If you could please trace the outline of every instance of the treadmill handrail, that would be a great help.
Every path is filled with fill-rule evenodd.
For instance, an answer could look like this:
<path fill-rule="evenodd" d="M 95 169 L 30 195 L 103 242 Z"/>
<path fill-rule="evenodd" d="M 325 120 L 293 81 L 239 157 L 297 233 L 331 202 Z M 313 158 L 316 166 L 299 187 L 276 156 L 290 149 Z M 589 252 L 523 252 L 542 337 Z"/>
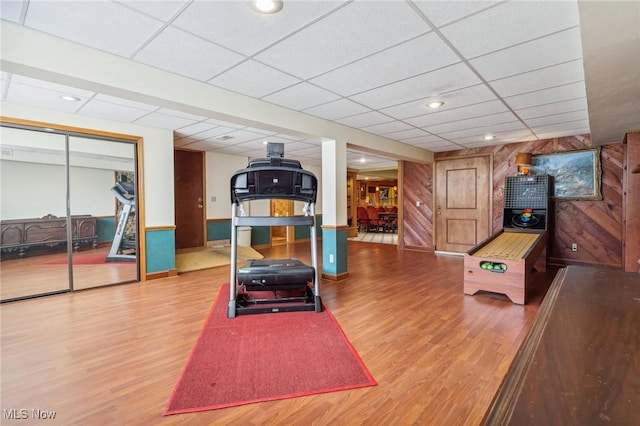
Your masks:
<path fill-rule="evenodd" d="M 238 216 L 234 218 L 233 223 L 236 226 L 294 226 L 299 225 L 310 226 L 314 224 L 315 218 L 311 216 L 280 216 L 276 217 L 264 216 Z"/>

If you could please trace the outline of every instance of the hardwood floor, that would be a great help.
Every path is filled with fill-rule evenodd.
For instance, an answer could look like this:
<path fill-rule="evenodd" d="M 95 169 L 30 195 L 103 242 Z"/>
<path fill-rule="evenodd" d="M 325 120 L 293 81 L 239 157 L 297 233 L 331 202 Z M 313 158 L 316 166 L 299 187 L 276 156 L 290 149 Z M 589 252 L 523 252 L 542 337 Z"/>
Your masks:
<path fill-rule="evenodd" d="M 463 258 L 400 250 L 395 245 L 348 242 L 349 278 L 339 282 L 321 281 L 322 302 L 331 310 L 379 386 L 248 405 L 213 411 L 163 417 L 164 408 L 184 366 L 220 286 L 229 279 L 229 267 L 192 272 L 168 278 L 40 298 L 1 305 L 2 333 L 2 424 L 35 424 L 31 409 L 55 411 L 57 416 L 45 424 L 76 425 L 125 425 L 222 424 L 255 425 L 299 424 L 334 425 L 474 425 L 480 422 L 536 314 L 543 294 L 554 276 L 551 272 L 539 275 L 527 306 L 513 305 L 506 297 L 488 293 L 469 297 L 463 294 Z M 260 250 L 267 258 L 297 257 L 309 263 L 308 243 L 300 243 Z M 28 420 L 6 420 L 8 409 L 28 409 Z"/>
<path fill-rule="evenodd" d="M 66 262 L 67 252 L 61 252 L 17 259 L 5 259 L 0 262 L 0 280 L 2 284 L 0 291 L 0 300 L 8 300 L 55 292 L 61 292 L 69 289 L 69 269 Z M 113 263 L 74 264 L 73 273 L 74 289 L 78 290 L 137 280 L 137 267 L 135 262 L 117 262 Z M 74 257 L 95 256 L 106 258 L 109 252 L 110 247 L 95 248 L 72 253 Z"/>

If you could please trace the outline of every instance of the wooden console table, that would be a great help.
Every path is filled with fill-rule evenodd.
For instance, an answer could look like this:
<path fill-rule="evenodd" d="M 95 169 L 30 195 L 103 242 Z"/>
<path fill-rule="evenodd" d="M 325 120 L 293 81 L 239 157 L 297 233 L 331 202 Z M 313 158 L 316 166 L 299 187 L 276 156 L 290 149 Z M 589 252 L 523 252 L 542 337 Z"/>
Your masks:
<path fill-rule="evenodd" d="M 633 425 L 640 424 L 640 273 L 586 267 L 570 266 L 559 271 L 541 306 L 536 319 L 482 422 L 487 425 L 587 425 L 602 424 Z"/>
<path fill-rule="evenodd" d="M 6 220 L 2 220 L 0 235 L 2 259 L 23 257 L 45 253 L 65 250 L 67 241 L 67 227 L 66 218 L 59 218 L 50 214 L 41 218 Z M 83 248 L 95 248 L 97 244 L 97 218 L 88 215 L 71 216 L 73 247 L 75 251 Z"/>

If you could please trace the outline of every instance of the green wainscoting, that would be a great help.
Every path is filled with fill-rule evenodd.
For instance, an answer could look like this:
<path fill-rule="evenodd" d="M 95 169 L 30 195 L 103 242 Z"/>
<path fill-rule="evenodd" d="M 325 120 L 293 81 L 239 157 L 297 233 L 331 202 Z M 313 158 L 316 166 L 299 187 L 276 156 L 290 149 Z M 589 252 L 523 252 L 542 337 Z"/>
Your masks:
<path fill-rule="evenodd" d="M 159 272 L 172 270 L 176 268 L 175 259 L 175 229 L 160 229 L 158 230 L 148 230 L 145 232 L 146 244 L 146 272 L 149 273 Z"/>

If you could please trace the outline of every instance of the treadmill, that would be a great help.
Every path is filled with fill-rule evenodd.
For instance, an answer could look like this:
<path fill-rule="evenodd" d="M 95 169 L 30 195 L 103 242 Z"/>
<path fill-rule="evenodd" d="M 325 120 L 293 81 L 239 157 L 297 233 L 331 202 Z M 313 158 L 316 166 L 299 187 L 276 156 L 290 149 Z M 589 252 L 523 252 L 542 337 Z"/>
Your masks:
<path fill-rule="evenodd" d="M 317 179 L 313 173 L 302 169 L 299 161 L 284 158 L 284 143 L 267 143 L 267 158 L 263 158 L 251 160 L 247 168 L 236 171 L 231 178 L 231 247 L 230 290 L 227 317 L 232 318 L 244 314 L 308 311 L 323 312 L 319 288 L 315 210 L 317 191 Z M 310 226 L 310 237 L 312 265 L 306 265 L 297 258 L 248 260 L 245 265 L 237 269 L 237 233 L 239 227 L 250 226 L 293 226 Z M 281 199 L 301 201 L 305 203 L 302 216 L 275 217 L 267 216 L 244 216 L 243 203 L 249 200 Z M 260 294 L 268 294 L 272 297 L 248 297 L 251 293 Z"/>
<path fill-rule="evenodd" d="M 125 229 L 128 219 L 131 214 L 135 214 L 135 187 L 133 183 L 128 181 L 126 176 L 122 175 L 120 180 L 111 190 L 117 200 L 124 204 L 120 213 L 118 222 L 110 250 L 106 258 L 106 262 L 136 262 L 137 241 L 134 238 L 133 240 L 124 238 Z"/>

